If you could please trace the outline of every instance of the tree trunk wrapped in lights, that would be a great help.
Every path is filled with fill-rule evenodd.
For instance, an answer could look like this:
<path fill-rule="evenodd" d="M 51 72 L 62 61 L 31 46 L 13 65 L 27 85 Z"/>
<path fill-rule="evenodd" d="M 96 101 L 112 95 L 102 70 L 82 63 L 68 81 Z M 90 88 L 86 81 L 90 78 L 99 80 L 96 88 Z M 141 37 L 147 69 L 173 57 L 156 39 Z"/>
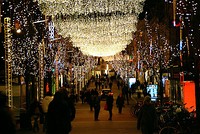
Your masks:
<path fill-rule="evenodd" d="M 13 99 L 12 82 L 12 45 L 11 38 L 12 40 L 11 25 L 11 19 L 10 17 L 6 17 L 5 19 L 4 17 L 4 30 L 5 42 L 4 46 L 5 50 L 5 78 L 6 90 L 8 98 L 8 106 L 12 108 L 13 108 Z"/>

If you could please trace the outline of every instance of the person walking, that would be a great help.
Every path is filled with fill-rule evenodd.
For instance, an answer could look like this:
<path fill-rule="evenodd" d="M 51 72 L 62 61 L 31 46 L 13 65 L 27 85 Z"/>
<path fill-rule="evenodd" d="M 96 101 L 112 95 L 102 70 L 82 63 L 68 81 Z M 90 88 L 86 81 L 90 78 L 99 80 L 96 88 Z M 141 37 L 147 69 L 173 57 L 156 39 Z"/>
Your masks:
<path fill-rule="evenodd" d="M 72 99 L 69 95 L 69 92 L 65 89 L 67 88 L 62 87 L 59 91 L 60 92 L 64 95 L 64 101 L 66 101 L 68 105 L 69 110 L 70 114 L 69 112 L 70 115 L 69 117 L 71 122 L 72 121 L 75 119 L 76 111 L 75 107 L 75 103 L 73 99 L 73 97 Z"/>
<path fill-rule="evenodd" d="M 107 107 L 109 114 L 109 119 L 107 120 L 112 120 L 112 115 L 113 103 L 114 99 L 113 98 L 113 94 L 114 93 L 110 92 L 107 97 L 106 100 Z"/>
<path fill-rule="evenodd" d="M 118 113 L 121 114 L 122 113 L 122 109 L 124 105 L 124 98 L 122 94 L 120 93 L 117 98 L 116 103 L 118 109 Z"/>
<path fill-rule="evenodd" d="M 122 89 L 122 94 L 126 100 L 127 101 L 127 105 L 129 105 L 129 99 L 128 96 L 129 98 L 128 93 L 129 88 L 127 83 L 126 85 L 125 82 Z"/>
<path fill-rule="evenodd" d="M 99 121 L 100 105 L 100 99 L 101 101 L 100 96 L 97 95 L 99 94 L 95 94 L 94 97 L 94 119 L 95 121 Z"/>
<path fill-rule="evenodd" d="M 98 83 L 99 89 L 100 91 L 101 85 L 101 80 L 99 78 Z"/>
<path fill-rule="evenodd" d="M 58 90 L 55 94 L 53 99 L 50 103 L 48 108 L 47 117 L 47 134 L 54 134 L 58 133 L 59 134 L 69 134 L 69 133 L 72 129 L 71 122 L 75 117 L 75 111 L 76 110 L 72 109 L 72 105 L 70 101 L 68 101 L 67 91 L 63 91 L 66 89 L 59 91 Z"/>
<path fill-rule="evenodd" d="M 51 92 L 47 92 L 46 95 L 42 101 L 42 108 L 44 115 L 43 129 L 43 133 L 44 132 L 46 131 L 47 123 L 46 125 L 46 120 L 47 116 L 46 118 L 47 115 L 49 103 L 53 100 L 53 96 Z"/>
<path fill-rule="evenodd" d="M 98 82 L 99 81 L 95 80 L 95 87 L 97 90 L 98 86 Z"/>
<path fill-rule="evenodd" d="M 137 129 L 139 130 L 141 129 L 142 134 L 153 134 L 153 133 L 157 126 L 157 119 L 155 106 L 152 104 L 151 103 L 151 98 L 150 96 L 146 96 L 144 99 L 144 101 L 143 105 L 140 110 L 139 113 L 137 123 Z"/>
<path fill-rule="evenodd" d="M 33 102 L 31 103 L 30 107 L 30 111 L 31 117 L 32 117 L 34 121 L 32 122 L 34 122 L 32 126 L 33 131 L 35 132 L 39 132 L 39 118 L 40 120 L 43 115 L 43 110 L 41 105 L 39 101 L 35 98 Z"/>
<path fill-rule="evenodd" d="M 80 96 L 82 104 L 84 104 L 85 95 L 85 91 L 81 90 L 80 92 Z"/>
<path fill-rule="evenodd" d="M 109 87 L 112 91 L 112 86 L 113 84 L 111 80 L 110 79 L 109 85 Z"/>
<path fill-rule="evenodd" d="M 119 80 L 117 80 L 117 85 L 119 91 L 120 89 L 121 84 Z"/>
<path fill-rule="evenodd" d="M 10 109 L 7 105 L 7 101 L 8 99 L 6 95 L 1 91 L 0 92 L 0 134 L 16 134 L 16 128 L 14 120 L 12 111 Z"/>
<path fill-rule="evenodd" d="M 93 88 L 90 92 L 90 96 L 89 101 L 90 111 L 93 111 L 94 105 L 94 93 Z"/>

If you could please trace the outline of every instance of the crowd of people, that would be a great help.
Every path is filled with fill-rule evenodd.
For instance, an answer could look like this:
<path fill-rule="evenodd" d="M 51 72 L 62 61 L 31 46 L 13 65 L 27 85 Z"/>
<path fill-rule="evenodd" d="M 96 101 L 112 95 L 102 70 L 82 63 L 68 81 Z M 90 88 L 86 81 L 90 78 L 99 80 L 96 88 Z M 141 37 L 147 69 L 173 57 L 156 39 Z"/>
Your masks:
<path fill-rule="evenodd" d="M 71 122 L 72 121 L 74 120 L 76 112 L 75 105 L 75 101 L 73 96 L 69 94 L 69 92 L 65 89 L 67 88 L 61 87 L 53 96 L 51 93 L 47 93 L 44 99 L 40 103 L 37 99 L 31 104 L 30 109 L 31 112 L 30 115 L 33 118 L 34 122 L 32 126 L 32 128 L 34 132 L 38 132 L 39 130 L 39 123 L 42 124 L 43 124 L 43 132 L 46 132 L 46 134 L 53 134 L 57 133 L 62 134 L 68 134 L 71 130 L 72 129 Z"/>
<path fill-rule="evenodd" d="M 64 134 L 68 134 L 71 130 L 72 129 L 71 122 L 75 119 L 76 111 L 74 97 L 70 96 L 68 91 L 64 88 L 60 88 L 53 96 L 51 93 L 47 93 L 44 99 L 40 102 L 36 99 L 32 102 L 29 109 L 27 110 L 26 115 L 26 119 L 30 119 L 29 124 L 30 122 L 30 127 L 29 125 L 27 129 L 32 129 L 34 133 L 35 132 L 39 132 L 40 127 L 40 124 L 43 124 L 43 132 L 47 134 L 57 134 L 55 133 Z M 16 134 L 17 130 L 17 126 L 16 121 L 14 115 L 14 111 L 9 107 L 8 106 L 8 98 L 6 94 L 4 92 L 0 92 L 0 134 Z"/>
<path fill-rule="evenodd" d="M 76 112 L 75 103 L 77 102 L 72 93 L 71 95 L 66 88 L 62 87 L 53 95 L 49 92 L 45 95 L 44 99 L 40 102 L 36 99 L 31 103 L 29 111 L 28 110 L 29 115 L 33 121 L 32 128 L 34 132 L 39 132 L 39 123 L 43 125 L 43 131 L 47 134 L 53 134 L 57 133 L 62 134 L 68 134 L 72 129 L 71 123 L 75 118 Z M 100 79 L 99 78 L 93 79 L 95 84 L 96 88 L 89 90 L 80 90 L 80 97 L 82 104 L 86 103 L 89 104 L 89 110 L 94 112 L 94 121 L 99 121 L 99 115 L 101 107 L 101 100 L 100 89 L 105 88 L 96 85 L 99 80 L 104 81 L 108 81 L 106 82 L 110 89 L 112 89 L 113 79 Z M 148 95 L 144 100 L 144 104 L 141 109 L 141 111 L 138 117 L 138 121 L 137 128 L 141 130 L 143 134 L 152 134 L 148 132 L 153 132 L 154 124 L 155 114 L 155 108 L 151 105 L 150 100 L 151 100 Z M 0 132 L 1 134 L 8 133 L 10 130 L 9 134 L 16 134 L 16 128 L 14 120 L 12 114 L 9 109 L 6 103 L 7 101 L 7 96 L 1 92 L 0 93 Z M 128 106 L 130 97 L 129 94 L 131 89 L 127 86 L 129 85 L 117 80 L 117 84 L 119 93 L 116 99 L 116 104 L 119 114 L 121 114 L 123 110 L 122 110 L 125 105 L 125 102 Z M 112 90 L 108 94 L 105 102 L 106 106 L 106 110 L 108 111 L 108 120 L 112 120 L 114 100 Z M 132 86 L 133 90 L 136 88 Z"/>
<path fill-rule="evenodd" d="M 129 104 L 129 99 L 130 99 L 132 94 L 136 93 L 136 91 L 138 88 L 139 85 L 141 90 L 142 88 L 144 98 L 143 103 L 139 112 L 138 118 L 137 121 L 137 129 L 140 130 L 141 130 L 142 134 L 153 134 L 157 126 L 157 118 L 155 106 L 151 103 L 151 97 L 148 93 L 146 89 L 146 83 L 142 84 L 138 83 L 140 82 L 138 81 L 129 87 L 129 85 L 122 81 L 118 80 L 117 81 L 117 86 L 120 91 L 119 95 L 117 97 L 116 101 L 116 105 L 118 109 L 118 113 L 121 114 L 122 112 L 123 107 L 125 106 L 125 101 L 128 106 Z M 83 93 L 81 93 L 81 97 L 84 98 L 83 96 L 86 95 L 86 101 L 89 105 L 90 103 L 90 107 L 92 106 L 91 104 L 94 104 L 94 110 L 95 108 L 94 117 L 95 121 L 98 120 L 99 120 L 98 117 L 100 110 L 100 100 L 98 96 L 98 91 L 96 90 L 101 88 L 97 86 L 96 82 L 95 81 L 96 89 L 88 90 L 87 90 L 85 94 Z M 107 97 L 106 100 L 106 110 L 108 111 L 109 115 L 108 120 L 112 120 L 112 112 L 114 100 L 112 91 L 110 92 Z M 92 103 L 92 100 L 94 99 L 87 99 L 88 98 L 92 98 L 92 96 L 96 96 L 93 98 L 95 98 L 99 101 L 94 101 L 94 103 Z M 137 95 L 138 98 L 141 98 L 141 95 Z M 84 103 L 84 101 L 81 102 Z"/>

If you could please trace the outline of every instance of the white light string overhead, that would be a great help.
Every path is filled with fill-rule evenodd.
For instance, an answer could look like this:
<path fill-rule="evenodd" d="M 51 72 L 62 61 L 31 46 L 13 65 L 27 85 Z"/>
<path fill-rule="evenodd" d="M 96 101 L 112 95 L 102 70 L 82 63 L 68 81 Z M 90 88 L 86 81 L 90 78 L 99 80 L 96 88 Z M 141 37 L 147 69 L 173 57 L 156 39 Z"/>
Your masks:
<path fill-rule="evenodd" d="M 132 39 L 132 32 L 136 31 L 136 25 L 138 20 L 138 16 L 143 10 L 144 0 L 83 0 L 38 0 L 38 4 L 39 3 L 42 10 L 45 15 L 52 15 L 56 30 L 59 32 L 57 33 L 65 37 L 71 37 L 74 46 L 80 48 L 83 54 L 102 57 L 105 56 L 109 56 L 114 55 L 125 49 Z"/>
<path fill-rule="evenodd" d="M 102 13 L 104 14 L 116 12 L 120 12 L 126 14 L 133 14 L 133 13 L 137 15 L 143 11 L 143 5 L 145 0 L 37 0 L 43 12 L 47 15 L 51 15 L 55 16 L 59 13 L 65 14 L 68 15 L 75 15 L 73 14 L 80 15 L 87 15 L 93 13 Z"/>

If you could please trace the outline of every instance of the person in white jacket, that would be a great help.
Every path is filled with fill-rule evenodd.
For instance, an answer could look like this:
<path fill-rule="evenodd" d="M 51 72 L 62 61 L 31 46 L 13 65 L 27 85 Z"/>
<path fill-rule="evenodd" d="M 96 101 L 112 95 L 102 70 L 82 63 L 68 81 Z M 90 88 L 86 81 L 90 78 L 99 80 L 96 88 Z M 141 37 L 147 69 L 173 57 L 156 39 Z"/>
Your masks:
<path fill-rule="evenodd" d="M 49 103 L 53 100 L 53 95 L 49 92 L 48 92 L 42 101 L 42 108 L 44 113 L 44 117 L 43 128 L 43 132 L 47 131 L 46 130 L 46 117 L 48 110 Z"/>

